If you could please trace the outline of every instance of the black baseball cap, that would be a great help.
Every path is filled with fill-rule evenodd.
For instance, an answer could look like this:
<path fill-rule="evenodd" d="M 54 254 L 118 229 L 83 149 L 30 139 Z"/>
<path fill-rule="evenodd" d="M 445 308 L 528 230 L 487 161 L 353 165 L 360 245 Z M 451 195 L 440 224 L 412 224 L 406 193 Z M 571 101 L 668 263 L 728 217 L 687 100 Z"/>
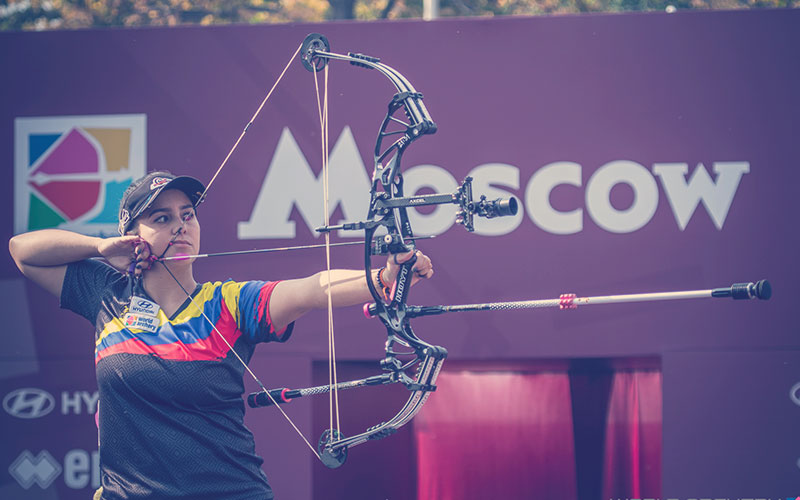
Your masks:
<path fill-rule="evenodd" d="M 196 207 L 205 189 L 204 185 L 198 180 L 189 176 L 176 176 L 168 172 L 159 171 L 150 173 L 136 181 L 126 190 L 120 203 L 118 232 L 123 236 L 129 230 L 134 220 L 150 207 L 161 192 L 167 189 L 177 189 L 185 193 L 192 203 Z"/>

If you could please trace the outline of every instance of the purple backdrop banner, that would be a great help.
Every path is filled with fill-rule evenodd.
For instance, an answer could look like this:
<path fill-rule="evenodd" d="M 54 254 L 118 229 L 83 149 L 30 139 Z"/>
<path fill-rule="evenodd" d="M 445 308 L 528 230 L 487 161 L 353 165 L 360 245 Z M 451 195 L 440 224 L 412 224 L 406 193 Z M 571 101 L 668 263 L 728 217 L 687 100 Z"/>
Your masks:
<path fill-rule="evenodd" d="M 772 498 L 800 496 L 800 338 L 790 290 L 799 280 L 796 194 L 799 183 L 800 10 L 765 11 L 530 18 L 0 34 L 3 104 L 0 113 L 0 151 L 10 180 L 3 184 L 1 230 L 6 239 L 21 231 L 56 225 L 97 234 L 114 234 L 117 198 L 128 181 L 147 170 L 166 169 L 208 181 L 307 32 L 324 32 L 336 52 L 356 51 L 375 56 L 402 72 L 421 93 L 440 131 L 413 144 L 404 157 L 407 193 L 451 192 L 468 174 L 475 178 L 475 192 L 520 199 L 518 216 L 479 222 L 474 235 L 453 224 L 454 207 L 420 210 L 412 222 L 419 233 L 439 236 L 419 245 L 435 260 L 436 278 L 413 289 L 411 303 L 447 304 L 557 297 L 570 291 L 582 296 L 714 288 L 768 277 L 776 292 L 770 302 L 716 300 L 678 301 L 559 310 L 469 313 L 416 320 L 415 331 L 424 339 L 448 348 L 451 359 L 481 362 L 584 358 L 661 357 L 664 383 L 663 498 Z M 0 393 L 3 399 L 0 498 L 85 498 L 98 480 L 93 414 L 96 401 L 91 328 L 84 320 L 58 309 L 57 300 L 21 278 L 7 253 L 0 263 L 6 348 L 0 356 Z M 199 208 L 204 251 L 218 251 L 321 242 L 312 230 L 322 222 L 319 122 L 312 76 L 296 60 Z M 364 217 L 375 135 L 394 89 L 376 72 L 332 62 L 329 80 L 332 224 Z M 266 410 L 247 414 L 278 498 L 309 499 L 317 464 L 280 416 Z M 326 313 L 301 319 L 289 344 L 261 347 L 251 366 L 267 385 L 297 387 L 312 383 L 314 362 L 326 358 Z M 325 267 L 322 251 L 197 261 L 198 279 L 282 279 L 309 275 Z M 384 329 L 352 307 L 335 315 L 339 357 L 350 360 L 377 361 L 383 353 Z M 316 441 L 311 405 L 299 401 L 291 409 L 302 430 Z M 361 251 L 351 247 L 333 251 L 335 267 L 360 267 Z M 380 442 L 353 449 L 391 467 Z"/>

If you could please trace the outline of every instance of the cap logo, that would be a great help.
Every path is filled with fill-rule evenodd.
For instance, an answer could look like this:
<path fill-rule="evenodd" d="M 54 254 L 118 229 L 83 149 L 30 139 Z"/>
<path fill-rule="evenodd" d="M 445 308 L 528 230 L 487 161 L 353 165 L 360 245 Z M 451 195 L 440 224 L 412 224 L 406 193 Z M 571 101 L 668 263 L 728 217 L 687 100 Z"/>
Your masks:
<path fill-rule="evenodd" d="M 162 177 L 156 177 L 151 181 L 150 190 L 154 190 L 168 183 L 171 179 Z"/>

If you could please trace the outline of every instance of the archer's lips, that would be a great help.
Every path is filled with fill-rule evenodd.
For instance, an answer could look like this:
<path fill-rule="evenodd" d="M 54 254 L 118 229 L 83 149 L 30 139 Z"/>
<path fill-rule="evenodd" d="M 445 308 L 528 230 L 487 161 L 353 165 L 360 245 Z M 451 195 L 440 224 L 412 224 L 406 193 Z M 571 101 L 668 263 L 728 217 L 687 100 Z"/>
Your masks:
<path fill-rule="evenodd" d="M 173 242 L 173 246 L 187 246 L 191 247 L 193 246 L 190 242 L 183 240 L 176 240 Z"/>

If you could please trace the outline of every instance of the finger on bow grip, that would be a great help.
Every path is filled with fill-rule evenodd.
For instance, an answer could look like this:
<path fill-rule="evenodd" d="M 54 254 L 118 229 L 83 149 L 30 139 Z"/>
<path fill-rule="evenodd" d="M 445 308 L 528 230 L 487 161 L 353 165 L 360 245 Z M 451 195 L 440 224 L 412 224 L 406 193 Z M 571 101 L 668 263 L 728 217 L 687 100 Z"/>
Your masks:
<path fill-rule="evenodd" d="M 396 306 L 399 304 L 405 304 L 411 285 L 411 281 L 413 274 L 412 269 L 417 259 L 416 255 L 413 255 L 410 259 L 402 263 L 396 277 L 392 291 L 392 307 Z"/>

